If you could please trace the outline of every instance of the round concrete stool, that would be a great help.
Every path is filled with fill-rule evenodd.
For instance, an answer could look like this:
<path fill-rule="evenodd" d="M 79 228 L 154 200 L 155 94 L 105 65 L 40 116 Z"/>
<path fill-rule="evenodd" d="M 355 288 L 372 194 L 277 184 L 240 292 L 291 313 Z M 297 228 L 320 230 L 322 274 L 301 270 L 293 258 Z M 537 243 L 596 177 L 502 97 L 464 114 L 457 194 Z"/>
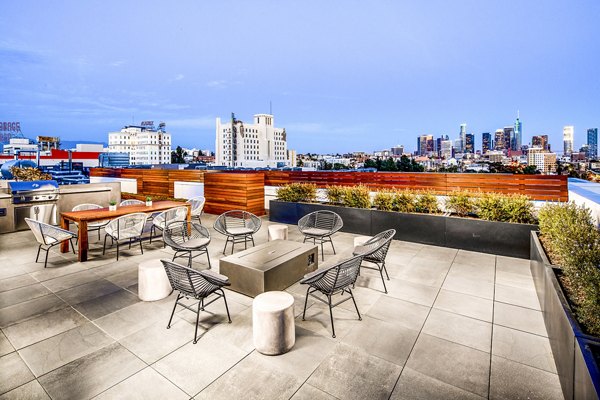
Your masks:
<path fill-rule="evenodd" d="M 173 291 L 169 281 L 162 262 L 158 259 L 141 262 L 138 267 L 138 297 L 143 301 L 156 301 L 167 297 Z"/>
<path fill-rule="evenodd" d="M 285 353 L 291 349 L 295 343 L 294 299 L 292 295 L 286 292 L 280 291 L 270 291 L 257 295 L 253 301 L 253 343 L 258 352 L 267 355 L 277 355 Z"/>
<path fill-rule="evenodd" d="M 371 239 L 373 238 L 370 236 L 359 236 L 354 238 L 354 247 L 356 247 L 362 245 Z"/>
<path fill-rule="evenodd" d="M 288 238 L 288 229 L 287 225 L 275 224 L 268 226 L 268 241 L 276 240 L 278 239 L 287 240 Z"/>

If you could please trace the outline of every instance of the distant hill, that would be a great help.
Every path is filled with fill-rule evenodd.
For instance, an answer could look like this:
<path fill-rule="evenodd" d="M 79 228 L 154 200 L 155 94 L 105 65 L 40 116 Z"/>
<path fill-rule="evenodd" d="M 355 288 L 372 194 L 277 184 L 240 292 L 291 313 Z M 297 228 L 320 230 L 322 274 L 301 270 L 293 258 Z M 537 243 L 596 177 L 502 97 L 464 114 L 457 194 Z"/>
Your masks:
<path fill-rule="evenodd" d="M 61 149 L 65 149 L 65 150 L 73 148 L 74 149 L 75 148 L 77 144 L 101 144 L 105 147 L 107 147 L 107 143 L 105 142 L 96 141 L 80 140 L 72 141 L 74 140 L 66 140 L 62 141 L 61 139 Z"/>

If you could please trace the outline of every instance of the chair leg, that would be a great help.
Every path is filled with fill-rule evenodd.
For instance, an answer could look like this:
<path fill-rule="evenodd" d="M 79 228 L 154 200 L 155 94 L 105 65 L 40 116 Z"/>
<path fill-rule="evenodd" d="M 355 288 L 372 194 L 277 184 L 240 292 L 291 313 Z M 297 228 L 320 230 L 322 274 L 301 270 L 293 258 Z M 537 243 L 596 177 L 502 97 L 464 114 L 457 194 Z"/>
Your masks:
<path fill-rule="evenodd" d="M 38 247 L 38 249 L 36 259 L 36 263 L 38 262 L 40 251 L 42 246 L 41 243 Z"/>
<path fill-rule="evenodd" d="M 245 251 L 247 248 L 247 239 L 248 239 L 246 235 L 244 237 Z"/>
<path fill-rule="evenodd" d="M 153 236 L 154 232 L 154 228 L 155 229 L 154 225 L 152 225 L 150 231 L 150 237 L 149 242 L 151 245 Z"/>
<path fill-rule="evenodd" d="M 328 295 L 328 304 L 330 313 L 330 317 L 332 326 L 332 337 L 334 338 L 336 337 L 335 332 L 333 315 L 332 308 L 331 295 Z"/>
<path fill-rule="evenodd" d="M 143 256 L 143 252 L 142 239 L 140 235 L 139 241 L 141 253 Z"/>
<path fill-rule="evenodd" d="M 223 251 L 223 255 L 225 255 L 226 249 L 229 239 L 229 237 L 227 237 L 225 245 Z"/>
<path fill-rule="evenodd" d="M 192 266 L 192 253 L 190 250 L 188 258 L 188 267 L 191 268 Z"/>
<path fill-rule="evenodd" d="M 197 334 L 199 321 L 199 315 L 201 308 L 201 304 L 203 304 L 203 301 L 199 301 L 198 305 L 196 321 L 194 337 L 194 339 L 193 343 L 196 344 L 198 340 Z"/>
<path fill-rule="evenodd" d="M 208 249 L 205 250 L 207 256 L 208 264 L 209 265 L 208 269 L 211 269 L 211 265 L 210 258 L 208 251 Z"/>
<path fill-rule="evenodd" d="M 310 286 L 309 286 L 306 293 L 304 306 L 302 319 L 304 322 L 305 318 L 305 314 L 307 303 L 308 298 L 309 294 Z"/>
<path fill-rule="evenodd" d="M 355 299 L 351 290 L 349 288 L 347 289 L 350 294 L 356 310 L 360 321 L 362 318 L 357 306 Z"/>
<path fill-rule="evenodd" d="M 51 249 L 49 248 L 47 249 L 46 250 L 46 255 L 45 257 L 44 268 L 48 267 L 47 266 L 47 262 L 49 253 L 49 249 Z"/>
<path fill-rule="evenodd" d="M 385 259 L 382 263 L 382 267 L 386 274 L 387 280 L 390 280 L 387 270 L 385 266 Z"/>
<path fill-rule="evenodd" d="M 231 253 L 232 255 L 234 251 L 235 241 L 235 237 L 233 237 L 232 240 L 232 249 Z"/>
<path fill-rule="evenodd" d="M 117 250 L 116 248 L 117 252 L 117 258 L 116 258 L 118 262 L 119 256 L 119 242 L 117 239 L 117 246 L 116 244 Z"/>
<path fill-rule="evenodd" d="M 387 293 L 387 288 L 385 282 L 385 280 L 383 276 L 383 270 L 380 268 L 379 270 L 381 277 L 384 288 L 384 291 L 387 295 L 388 291 Z"/>
<path fill-rule="evenodd" d="M 110 235 L 106 234 L 105 235 L 103 247 L 103 253 L 101 254 L 105 255 L 106 243 L 107 237 Z"/>
<path fill-rule="evenodd" d="M 232 322 L 231 319 L 229 311 L 227 302 L 224 291 L 222 288 L 221 291 L 225 305 L 227 313 L 228 318 L 228 322 L 230 323 Z"/>
<path fill-rule="evenodd" d="M 69 239 L 69 241 L 74 255 L 75 253 L 76 255 L 75 251 L 75 247 L 72 242 L 72 238 Z"/>
<path fill-rule="evenodd" d="M 328 237 L 330 243 L 331 243 L 334 254 L 336 254 L 336 252 L 335 248 L 333 244 L 333 242 L 330 236 L 329 239 Z"/>
<path fill-rule="evenodd" d="M 322 257 L 322 261 L 324 261 L 324 248 L 323 241 L 321 241 L 321 249 Z"/>
<path fill-rule="evenodd" d="M 167 327 L 167 329 L 170 329 L 172 320 L 174 315 L 175 310 L 179 300 L 183 297 L 180 292 L 178 295 L 172 311 L 172 313 L 169 320 Z"/>
<path fill-rule="evenodd" d="M 252 245 L 255 246 L 255 244 L 253 236 L 251 234 L 250 238 L 252 242 Z"/>

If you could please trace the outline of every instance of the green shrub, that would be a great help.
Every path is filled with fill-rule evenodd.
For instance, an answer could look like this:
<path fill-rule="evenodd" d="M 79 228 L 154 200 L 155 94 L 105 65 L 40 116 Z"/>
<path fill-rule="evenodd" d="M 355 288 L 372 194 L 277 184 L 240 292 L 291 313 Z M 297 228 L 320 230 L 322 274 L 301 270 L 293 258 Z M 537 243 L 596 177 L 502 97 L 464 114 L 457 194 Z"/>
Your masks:
<path fill-rule="evenodd" d="M 497 193 L 493 193 L 484 193 L 477 199 L 476 204 L 477 213 L 480 218 L 485 220 L 496 221 L 505 221 L 509 218 L 506 214 L 506 210 L 504 206 L 504 195 Z"/>
<path fill-rule="evenodd" d="M 561 264 L 563 273 L 561 279 L 577 317 L 585 331 L 593 335 L 600 336 L 600 234 L 587 208 L 578 206 L 573 203 L 564 203 L 562 204 L 547 204 L 539 212 L 539 223 L 541 238 L 546 249 L 553 258 L 553 262 Z"/>
<path fill-rule="evenodd" d="M 347 187 L 345 189 L 343 199 L 343 205 L 347 207 L 360 208 L 371 208 L 370 191 L 368 187 L 363 185 L 357 185 L 359 186 Z"/>
<path fill-rule="evenodd" d="M 387 211 L 392 211 L 394 208 L 395 193 L 387 191 L 378 191 L 374 198 L 373 203 L 378 210 Z"/>
<path fill-rule="evenodd" d="M 276 195 L 278 200 L 290 202 L 311 202 L 315 201 L 317 188 L 315 184 L 307 183 L 292 183 L 281 187 L 277 189 Z"/>
<path fill-rule="evenodd" d="M 507 222 L 520 223 L 534 223 L 536 219 L 535 220 L 533 209 L 533 204 L 528 196 L 516 194 L 505 195 L 504 205 L 504 213 L 507 219 Z"/>
<path fill-rule="evenodd" d="M 438 201 L 436 196 L 432 192 L 422 191 L 416 195 L 415 207 L 415 211 L 421 213 L 427 213 L 432 214 L 439 213 Z"/>
<path fill-rule="evenodd" d="M 405 212 L 407 213 L 415 211 L 415 206 L 416 196 L 414 192 L 410 190 L 406 189 L 404 190 L 400 190 L 395 193 L 394 200 L 394 209 L 400 212 Z"/>
<path fill-rule="evenodd" d="M 476 199 L 473 193 L 466 191 L 455 191 L 450 193 L 445 201 L 445 206 L 447 210 L 456 214 L 461 217 L 464 217 L 475 212 Z"/>
<path fill-rule="evenodd" d="M 343 204 L 344 200 L 344 196 L 346 192 L 346 187 L 342 186 L 337 186 L 333 185 L 335 186 L 328 186 L 326 189 L 326 195 L 329 203 L 336 204 Z"/>

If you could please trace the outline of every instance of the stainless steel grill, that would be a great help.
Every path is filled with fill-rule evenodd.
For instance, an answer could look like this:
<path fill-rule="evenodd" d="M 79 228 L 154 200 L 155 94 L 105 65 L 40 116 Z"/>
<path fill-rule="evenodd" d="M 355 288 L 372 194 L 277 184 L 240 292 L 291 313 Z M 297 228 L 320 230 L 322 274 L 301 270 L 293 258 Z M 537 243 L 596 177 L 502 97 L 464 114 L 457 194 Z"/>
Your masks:
<path fill-rule="evenodd" d="M 59 196 L 59 189 L 57 181 L 51 180 L 46 180 L 42 181 L 26 181 L 10 182 L 9 186 L 12 197 L 12 204 L 23 204 L 54 201 L 58 200 Z"/>

